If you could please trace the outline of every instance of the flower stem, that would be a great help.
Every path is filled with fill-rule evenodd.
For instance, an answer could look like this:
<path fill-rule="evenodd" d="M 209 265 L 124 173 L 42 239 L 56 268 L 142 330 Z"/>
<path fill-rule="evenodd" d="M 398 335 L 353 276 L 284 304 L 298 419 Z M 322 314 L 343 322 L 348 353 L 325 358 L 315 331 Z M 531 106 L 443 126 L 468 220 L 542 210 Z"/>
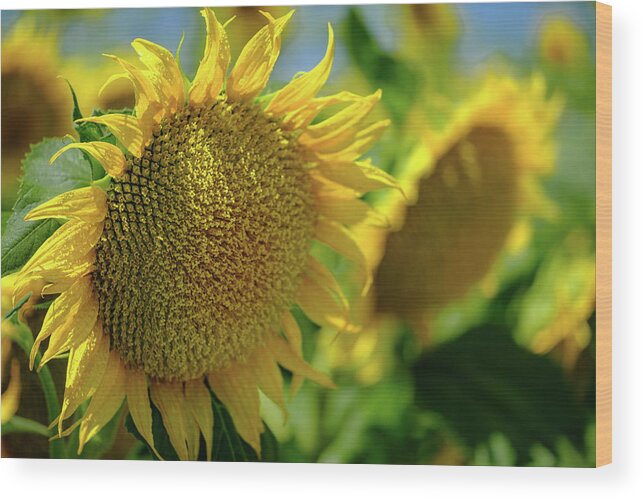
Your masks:
<path fill-rule="evenodd" d="M 1 429 L 3 435 L 6 435 L 14 433 L 23 433 L 34 434 L 46 437 L 50 437 L 50 432 L 45 425 L 33 420 L 19 416 L 13 416 L 9 421 L 3 424 Z"/>
<path fill-rule="evenodd" d="M 52 421 L 60 415 L 61 407 L 56 390 L 56 388 L 48 366 L 44 365 L 37 370 L 38 377 L 44 393 L 48 416 L 48 420 Z M 30 354 L 33 344 L 33 339 L 31 331 L 23 325 L 19 323 L 18 333 L 12 336 L 14 340 L 22 349 L 28 358 Z M 61 439 L 49 440 L 49 457 L 58 459 L 67 457 L 67 455 L 64 443 Z M 46 436 L 51 437 L 55 436 L 55 430 L 47 430 Z M 41 354 L 37 353 L 35 361 L 35 365 L 39 365 Z"/>

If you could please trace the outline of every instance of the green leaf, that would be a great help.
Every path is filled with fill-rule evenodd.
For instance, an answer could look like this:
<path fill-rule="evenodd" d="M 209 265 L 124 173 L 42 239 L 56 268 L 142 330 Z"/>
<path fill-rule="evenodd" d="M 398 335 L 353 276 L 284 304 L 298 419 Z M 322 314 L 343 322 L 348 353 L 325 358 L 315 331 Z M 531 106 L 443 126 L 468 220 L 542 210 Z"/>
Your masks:
<path fill-rule="evenodd" d="M 413 368 L 416 385 L 416 404 L 443 417 L 474 454 L 473 459 L 488 464 L 514 462 L 519 465 L 528 464 L 532 459 L 531 451 L 536 443 L 552 451 L 556 450 L 562 436 L 578 449 L 584 448 L 584 433 L 587 422 L 586 414 L 569 386 L 561 368 L 549 359 L 534 354 L 517 346 L 508 332 L 490 328 L 474 330 L 432 352 L 425 354 Z M 482 453 L 488 453 L 489 459 L 483 458 Z M 508 441 L 513 449 L 507 448 Z"/>
<path fill-rule="evenodd" d="M 224 462 L 253 462 L 260 461 L 253 449 L 239 436 L 234 427 L 231 417 L 221 402 L 213 394 L 212 399 L 212 406 L 214 417 L 213 448 L 212 460 Z M 156 449 L 165 460 L 178 460 L 178 456 L 171 444 L 160 414 L 156 407 L 152 405 L 153 424 L 152 429 Z M 273 462 L 278 461 L 277 442 L 270 430 L 266 429 L 261 436 L 262 452 L 262 461 Z M 152 451 L 136 428 L 129 413 L 125 423 L 128 431 L 148 448 L 148 456 L 152 456 Z M 202 437 L 198 461 L 206 461 L 206 446 Z"/>
<path fill-rule="evenodd" d="M 345 38 L 348 51 L 355 65 L 366 77 L 374 88 L 382 88 L 382 102 L 389 110 L 395 122 L 402 122 L 416 99 L 420 81 L 420 76 L 410 65 L 393 57 L 382 49 L 364 21 L 358 9 L 353 7 L 349 10 L 346 23 Z"/>
<path fill-rule="evenodd" d="M 53 219 L 25 222 L 24 218 L 27 213 L 40 204 L 64 192 L 90 185 L 92 178 L 92 170 L 90 164 L 79 150 L 71 150 L 59 157 L 53 166 L 49 164 L 50 157 L 65 145 L 72 141 L 67 138 L 48 138 L 33 147 L 22 162 L 23 174 L 16 202 L 13 208 L 13 213 L 7 222 L 2 235 L 2 274 L 7 275 L 20 269 L 48 237 L 60 227 L 61 222 Z"/>

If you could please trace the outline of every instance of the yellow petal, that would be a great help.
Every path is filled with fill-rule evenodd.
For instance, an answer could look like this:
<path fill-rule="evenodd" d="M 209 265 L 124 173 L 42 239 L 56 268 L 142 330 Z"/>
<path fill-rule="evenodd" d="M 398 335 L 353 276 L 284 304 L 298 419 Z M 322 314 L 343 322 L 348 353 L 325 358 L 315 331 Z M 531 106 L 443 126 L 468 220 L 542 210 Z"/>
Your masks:
<path fill-rule="evenodd" d="M 53 163 L 60 155 L 69 150 L 74 149 L 79 149 L 86 152 L 95 158 L 101 164 L 108 174 L 113 177 L 117 177 L 121 176 L 125 173 L 127 165 L 125 156 L 117 146 L 104 142 L 89 142 L 85 143 L 72 143 L 65 146 L 52 156 L 49 163 Z"/>
<path fill-rule="evenodd" d="M 362 120 L 366 117 L 381 98 L 381 91 L 377 90 L 375 93 L 349 105 L 336 114 L 325 120 L 317 124 L 308 127 L 301 137 L 300 142 L 310 148 L 321 151 L 333 150 L 333 148 L 340 147 L 353 137 L 361 127 L 359 125 Z"/>
<path fill-rule="evenodd" d="M 227 90 L 228 98 L 232 101 L 245 101 L 253 99 L 261 92 L 267 83 L 280 51 L 281 41 L 280 35 L 295 11 L 291 9 L 289 13 L 275 20 L 269 14 L 262 12 L 268 19 L 269 23 L 258 31 L 243 49 L 237 61 L 228 78 Z"/>
<path fill-rule="evenodd" d="M 212 450 L 214 419 L 210 392 L 202 379 L 190 381 L 185 383 L 185 402 L 206 443 L 208 460 L 212 458 Z"/>
<path fill-rule="evenodd" d="M 68 268 L 78 263 L 97 243 L 102 233 L 103 223 L 88 224 L 84 222 L 72 220 L 64 224 L 40 246 L 21 270 L 16 283 L 17 288 L 20 278 L 30 273 L 45 269 L 55 269 L 63 266 Z"/>
<path fill-rule="evenodd" d="M 317 284 L 331 292 L 337 299 L 342 306 L 348 309 L 348 302 L 343 291 L 337 282 L 335 278 L 329 269 L 318 261 L 315 257 L 309 254 L 306 271 L 306 274 L 312 278 Z"/>
<path fill-rule="evenodd" d="M 105 192 L 99 188 L 90 186 L 71 191 L 65 192 L 42 204 L 30 211 L 25 217 L 25 221 L 53 218 L 68 218 L 91 223 L 100 222 L 105 219 L 107 212 L 107 198 Z"/>
<path fill-rule="evenodd" d="M 148 392 L 148 385 L 145 373 L 142 371 L 131 369 L 126 371 L 127 380 L 126 383 L 126 393 L 128 409 L 136 428 L 160 460 L 162 458 L 155 447 L 152 428 L 152 411 L 151 404 Z"/>
<path fill-rule="evenodd" d="M 200 444 L 200 431 L 197 423 L 189 412 L 189 408 L 186 406 L 185 420 L 186 436 L 186 441 L 188 452 L 188 460 L 193 461 L 199 460 L 198 459 Z"/>
<path fill-rule="evenodd" d="M 97 321 L 94 328 L 86 340 L 75 347 L 71 348 L 67 366 L 67 372 L 65 382 L 65 390 L 62 403 L 61 413 L 58 421 L 59 429 L 59 434 L 62 434 L 62 422 L 72 415 L 82 403 L 94 394 L 101 381 L 105 371 L 109 357 L 109 340 L 104 334 L 99 320 Z"/>
<path fill-rule="evenodd" d="M 373 190 L 390 187 L 398 190 L 404 195 L 400 186 L 396 179 L 379 168 L 375 167 L 368 161 L 359 161 L 347 163 L 320 163 L 318 170 L 327 179 L 354 190 L 360 194 L 363 194 Z"/>
<path fill-rule="evenodd" d="M 260 390 L 271 400 L 281 408 L 284 417 L 286 417 L 286 408 L 283 390 L 283 380 L 279 366 L 268 349 L 264 348 L 259 348 L 248 358 L 248 366 L 255 377 L 255 381 Z"/>
<path fill-rule="evenodd" d="M 324 387 L 331 388 L 335 386 L 331 379 L 325 375 L 316 371 L 296 353 L 292 347 L 282 338 L 276 335 L 272 335 L 267 341 L 267 347 L 273 354 L 280 365 L 294 373 L 302 375 Z"/>
<path fill-rule="evenodd" d="M 108 86 L 119 80 L 124 79 L 129 79 L 129 77 L 127 73 L 117 73 L 119 74 L 114 74 L 108 77 L 104 84 L 103 84 L 99 90 L 98 95 L 99 97 L 103 96 L 103 94 Z"/>
<path fill-rule="evenodd" d="M 343 91 L 336 94 L 324 97 L 312 99 L 297 109 L 286 114 L 282 119 L 282 127 L 289 130 L 296 129 L 305 129 L 321 111 L 335 105 L 361 101 L 364 97 L 347 91 Z"/>
<path fill-rule="evenodd" d="M 223 86 L 226 74 L 230 61 L 230 46 L 224 28 L 218 21 L 212 9 L 203 9 L 200 14 L 205 18 L 206 26 L 206 39 L 204 53 L 189 91 L 189 103 L 195 106 L 208 106 L 216 102 L 218 96 Z"/>
<path fill-rule="evenodd" d="M 90 122 L 106 126 L 121 144 L 132 154 L 137 157 L 141 157 L 144 149 L 144 144 L 143 133 L 140 128 L 138 119 L 134 116 L 117 113 L 98 116 L 93 116 L 77 120 L 75 122 Z"/>
<path fill-rule="evenodd" d="M 377 226 L 386 228 L 390 225 L 385 217 L 377 212 L 368 204 L 355 197 L 336 196 L 327 193 L 316 195 L 316 204 L 318 212 L 325 217 L 343 224 L 352 225 L 367 221 L 372 224 Z"/>
<path fill-rule="evenodd" d="M 260 402 L 258 390 L 254 377 L 248 367 L 240 364 L 236 364 L 228 368 L 217 371 L 208 375 L 209 383 L 216 395 L 226 407 L 240 436 L 259 454 L 260 450 L 260 435 L 263 430 L 263 425 L 260 414 Z"/>
<path fill-rule="evenodd" d="M 325 145 L 323 150 L 315 148 L 313 150 L 321 161 L 329 162 L 352 162 L 361 156 L 372 147 L 372 146 L 388 128 L 391 122 L 387 119 L 375 122 L 375 123 L 357 131 L 351 130 L 347 130 L 340 138 L 337 142 L 333 142 L 333 146 L 327 148 Z"/>
<path fill-rule="evenodd" d="M 29 363 L 32 365 L 38 347 L 45 338 L 49 338 L 49 344 L 41 360 L 40 366 L 45 364 L 54 357 L 82 343 L 89 335 L 94 328 L 98 313 L 98 301 L 94 295 L 92 277 L 87 275 L 77 280 L 68 290 L 63 293 L 52 303 L 47 312 L 40 332 L 34 343 Z"/>
<path fill-rule="evenodd" d="M 134 110 L 144 136 L 148 136 L 153 126 L 159 123 L 162 118 L 166 115 L 166 111 L 154 86 L 145 73 L 126 61 L 113 55 L 105 54 L 105 56 L 117 62 L 125 71 L 126 76 L 132 83 L 134 90 L 136 100 Z"/>
<path fill-rule="evenodd" d="M 342 305 L 328 289 L 322 286 L 308 275 L 305 275 L 299 287 L 297 294 L 296 302 L 311 320 L 320 326 L 324 326 L 335 329 L 341 332 L 354 329 L 350 324 L 349 319 L 349 313 L 348 308 Z"/>
<path fill-rule="evenodd" d="M 328 246 L 351 261 L 357 264 L 363 273 L 363 280 L 364 284 L 362 293 L 366 293 L 372 282 L 372 273 L 367 263 L 366 259 L 355 238 L 349 230 L 336 222 L 320 218 L 317 223 L 316 228 L 316 239 Z"/>
<path fill-rule="evenodd" d="M 301 354 L 302 350 L 302 338 L 301 331 L 297 322 L 290 311 L 287 310 L 284 314 L 282 318 L 282 327 L 284 335 L 290 344 L 295 350 L 296 352 Z"/>
<path fill-rule="evenodd" d="M 20 398 L 21 387 L 20 370 L 19 362 L 15 359 L 13 359 L 11 364 L 10 375 L 10 380 L 6 389 L 1 396 L 1 411 L 0 422 L 3 424 L 9 421 L 14 416 L 18 409 Z"/>
<path fill-rule="evenodd" d="M 283 333 L 286 339 L 295 352 L 301 357 L 302 355 L 302 337 L 300 328 L 290 311 L 286 311 L 282 319 L 282 327 Z M 298 374 L 294 374 L 291 382 L 290 391 L 290 395 L 291 397 L 295 395 L 303 382 L 303 376 Z"/>
<path fill-rule="evenodd" d="M 184 399 L 182 382 L 164 382 L 160 381 L 151 383 L 150 391 L 152 400 L 161 414 L 164 426 L 167 432 L 171 442 L 180 460 L 189 460 L 189 454 L 187 444 L 188 437 L 186 419 L 186 409 Z"/>
<path fill-rule="evenodd" d="M 78 278 L 82 277 L 89 274 L 95 270 L 95 252 L 93 251 L 87 255 L 87 260 L 67 271 L 57 270 L 47 270 L 41 273 L 33 273 L 32 278 L 39 283 L 32 286 L 36 293 L 40 287 L 40 296 L 43 297 L 60 294 L 70 288 Z"/>
<path fill-rule="evenodd" d="M 26 276 L 19 281 L 19 284 L 14 291 L 13 301 L 14 305 L 30 293 L 31 296 L 19 311 L 19 318 L 24 322 L 25 318 L 24 314 L 32 308 L 42 296 L 43 299 L 46 295 L 59 294 L 69 289 L 74 282 L 79 278 L 92 272 L 94 268 L 93 264 L 94 257 L 86 265 L 74 267 L 71 272 L 53 271 L 46 270 L 41 273 L 33 273 Z M 50 283 L 51 279 L 56 283 Z"/>
<path fill-rule="evenodd" d="M 289 112 L 294 111 L 306 104 L 316 95 L 326 82 L 330 73 L 334 56 L 334 35 L 332 27 L 329 22 L 328 27 L 328 44 L 325 56 L 315 68 L 308 72 L 297 76 L 274 96 L 267 107 L 265 112 L 277 115 L 283 115 Z"/>
<path fill-rule="evenodd" d="M 90 403 L 80 425 L 78 454 L 81 453 L 86 443 L 98 433 L 114 416 L 121 406 L 125 397 L 126 374 L 118 353 L 113 350 L 110 354 L 104 375 L 100 384 L 92 398 Z"/>
<path fill-rule="evenodd" d="M 95 258 L 93 249 L 101 235 L 103 223 L 89 224 L 80 221 L 72 220 L 67 222 L 45 241 L 18 273 L 13 292 L 13 303 L 15 304 L 29 292 L 33 292 L 32 298 L 34 302 L 44 289 L 53 284 L 62 292 L 78 278 L 88 273 L 92 270 Z"/>
<path fill-rule="evenodd" d="M 184 100 L 184 95 L 183 78 L 176 60 L 171 52 L 165 48 L 148 40 L 137 38 L 132 42 L 132 46 L 139 56 L 140 60 L 149 70 L 145 74 L 154 87 L 158 96 L 161 100 L 167 116 L 183 108 Z"/>

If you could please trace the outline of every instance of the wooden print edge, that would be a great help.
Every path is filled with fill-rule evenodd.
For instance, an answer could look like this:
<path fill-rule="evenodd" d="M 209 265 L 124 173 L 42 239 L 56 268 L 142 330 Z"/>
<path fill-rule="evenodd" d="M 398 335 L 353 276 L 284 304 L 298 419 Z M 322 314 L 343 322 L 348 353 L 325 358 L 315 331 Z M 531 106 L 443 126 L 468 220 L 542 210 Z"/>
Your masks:
<path fill-rule="evenodd" d="M 612 48 L 612 6 L 596 2 L 596 467 L 612 463 L 612 225 Z"/>

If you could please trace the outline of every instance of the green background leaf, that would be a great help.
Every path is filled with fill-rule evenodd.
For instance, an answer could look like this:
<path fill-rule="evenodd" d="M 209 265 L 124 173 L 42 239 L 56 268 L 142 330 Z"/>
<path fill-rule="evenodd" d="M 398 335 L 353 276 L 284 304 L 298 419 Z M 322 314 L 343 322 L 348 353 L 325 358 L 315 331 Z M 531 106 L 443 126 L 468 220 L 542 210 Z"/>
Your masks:
<path fill-rule="evenodd" d="M 423 355 L 415 365 L 413 370 L 416 381 L 416 404 L 422 408 L 437 413 L 446 420 L 468 448 L 474 449 L 474 460 L 482 464 L 524 465 L 530 461 L 530 452 L 536 444 L 553 451 L 560 445 L 560 437 L 566 437 L 577 450 L 584 446 L 585 418 L 582 407 L 563 374 L 562 369 L 551 360 L 534 354 L 516 345 L 508 332 L 490 327 L 472 331 L 432 352 Z"/>

